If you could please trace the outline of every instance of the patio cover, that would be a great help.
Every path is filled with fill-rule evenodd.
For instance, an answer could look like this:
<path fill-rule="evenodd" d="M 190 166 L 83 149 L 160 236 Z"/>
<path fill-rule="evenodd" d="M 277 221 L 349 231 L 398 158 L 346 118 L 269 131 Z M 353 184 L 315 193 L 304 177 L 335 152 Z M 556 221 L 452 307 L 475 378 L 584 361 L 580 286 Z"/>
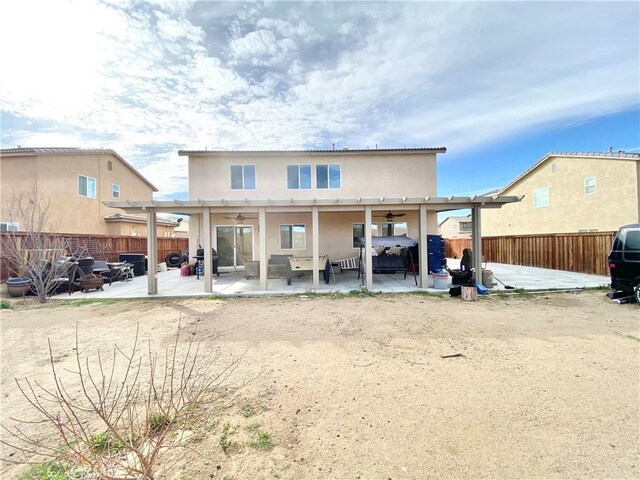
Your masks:
<path fill-rule="evenodd" d="M 380 236 L 372 237 L 372 247 L 411 247 L 416 246 L 418 242 L 410 238 L 405 234 L 398 236 Z M 365 246 L 366 242 L 364 237 L 358 237 L 358 241 L 361 248 Z"/>

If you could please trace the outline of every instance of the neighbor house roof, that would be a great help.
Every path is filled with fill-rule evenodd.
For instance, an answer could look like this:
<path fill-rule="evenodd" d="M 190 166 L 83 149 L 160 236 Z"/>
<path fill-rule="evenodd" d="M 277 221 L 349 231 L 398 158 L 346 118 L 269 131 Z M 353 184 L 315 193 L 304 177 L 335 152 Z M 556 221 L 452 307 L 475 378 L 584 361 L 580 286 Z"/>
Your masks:
<path fill-rule="evenodd" d="M 116 152 L 111 149 L 85 149 L 70 147 L 29 148 L 16 148 L 0 149 L 0 157 L 5 156 L 26 156 L 35 155 L 39 156 L 56 155 L 73 155 L 96 154 L 107 154 L 112 155 L 118 159 L 136 175 L 148 185 L 156 192 L 159 190 L 151 183 L 130 164 Z"/>
<path fill-rule="evenodd" d="M 445 222 L 450 221 L 455 221 L 459 222 L 468 221 L 472 218 L 470 214 L 466 216 L 450 216 L 446 218 L 441 222 L 440 222 L 439 226 L 442 226 Z"/>
<path fill-rule="evenodd" d="M 355 149 L 344 148 L 342 149 L 294 150 L 229 150 L 225 151 L 221 150 L 178 150 L 179 156 L 232 156 L 261 155 L 267 156 L 276 155 L 280 156 L 285 155 L 315 154 L 322 155 L 348 154 L 348 155 L 371 154 L 406 153 L 446 153 L 446 147 L 419 147 L 414 148 L 397 148 Z"/>
<path fill-rule="evenodd" d="M 640 154 L 622 152 L 606 152 L 602 153 L 594 152 L 551 152 L 547 154 L 540 160 L 504 187 L 497 192 L 501 194 L 525 177 L 530 173 L 536 169 L 550 158 L 564 157 L 581 158 L 589 157 L 590 158 L 615 159 L 631 161 L 640 161 Z"/>
<path fill-rule="evenodd" d="M 133 223 L 146 223 L 146 217 L 142 216 L 126 214 L 115 214 L 108 216 L 104 217 L 106 222 L 111 223 L 118 223 L 122 222 Z M 157 218 L 157 224 L 159 225 L 172 226 L 177 227 L 180 223 L 169 220 Z"/>

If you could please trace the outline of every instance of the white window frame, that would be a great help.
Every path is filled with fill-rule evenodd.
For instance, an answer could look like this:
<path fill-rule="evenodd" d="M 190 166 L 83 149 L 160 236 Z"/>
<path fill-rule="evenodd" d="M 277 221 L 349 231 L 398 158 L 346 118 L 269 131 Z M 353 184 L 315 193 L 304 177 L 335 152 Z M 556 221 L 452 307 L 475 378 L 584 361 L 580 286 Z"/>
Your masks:
<path fill-rule="evenodd" d="M 3 232 L 8 232 L 19 231 L 19 222 L 15 221 L 7 221 L 3 222 L 0 222 L 0 231 Z"/>
<path fill-rule="evenodd" d="M 87 198 L 95 199 L 97 194 L 97 182 L 95 178 L 79 174 L 78 177 L 78 196 L 82 197 Z M 86 195 L 81 194 L 80 189 L 80 180 L 84 177 L 86 184 Z M 93 196 L 89 193 L 91 193 L 89 186 L 91 179 L 93 182 Z"/>
<path fill-rule="evenodd" d="M 359 246 L 355 246 L 353 245 L 355 241 L 354 242 L 355 235 L 353 235 L 355 227 L 356 226 L 362 226 L 362 230 L 364 235 L 364 229 L 365 225 L 366 224 L 358 222 L 360 223 L 352 223 L 352 247 L 353 249 L 357 249 L 361 248 Z M 372 237 L 376 237 L 379 236 L 379 227 L 378 223 L 374 222 L 371 223 L 372 233 Z"/>
<path fill-rule="evenodd" d="M 118 184 L 112 184 L 112 198 L 120 198 L 120 185 Z"/>
<path fill-rule="evenodd" d="M 340 163 L 322 163 L 315 165 L 315 181 L 316 189 L 321 190 L 342 190 L 342 171 Z M 318 186 L 318 168 L 323 166 L 327 167 L 327 187 L 322 187 Z M 339 176 L 340 174 L 339 183 L 339 187 L 331 187 L 330 175 L 330 171 L 331 167 L 335 167 L 338 166 Z"/>
<path fill-rule="evenodd" d="M 549 190 L 548 186 L 543 188 L 537 189 L 533 191 L 533 207 L 535 208 L 539 208 L 548 207 L 549 205 Z M 539 195 L 541 195 L 545 191 L 546 203 L 541 203 Z"/>
<path fill-rule="evenodd" d="M 462 221 L 460 222 L 459 223 L 459 229 L 458 229 L 460 233 L 471 233 L 472 231 L 472 222 L 470 221 Z M 468 228 L 462 228 L 463 224 L 466 225 L 468 225 Z"/>
<path fill-rule="evenodd" d="M 596 177 L 594 176 L 592 177 L 588 177 L 584 179 L 584 194 L 587 195 L 595 194 L 597 190 L 596 185 Z M 592 191 L 588 191 L 591 189 L 592 187 Z"/>
<path fill-rule="evenodd" d="M 257 190 L 257 169 L 255 164 L 233 164 L 229 166 L 229 181 L 230 189 L 235 191 L 246 190 Z M 241 167 L 242 171 L 242 188 L 233 188 L 233 178 L 232 171 L 233 167 Z M 246 175 L 245 171 L 246 167 L 253 167 L 254 177 L 254 188 L 245 188 L 246 180 Z"/>
<path fill-rule="evenodd" d="M 309 164 L 288 164 L 286 167 L 286 180 L 287 190 L 311 190 L 313 186 L 313 165 Z M 304 188 L 300 186 L 300 167 L 309 167 L 309 188 Z M 293 188 L 289 187 L 289 167 L 297 167 L 298 173 L 298 188 Z"/>
<path fill-rule="evenodd" d="M 306 224 L 296 223 L 291 224 L 279 224 L 279 231 L 280 249 L 284 251 L 301 250 L 306 250 Z M 295 248 L 295 244 L 293 228 L 296 227 L 304 227 L 304 235 L 303 240 L 304 246 L 300 248 Z M 282 247 L 282 227 L 291 227 L 291 248 Z"/>

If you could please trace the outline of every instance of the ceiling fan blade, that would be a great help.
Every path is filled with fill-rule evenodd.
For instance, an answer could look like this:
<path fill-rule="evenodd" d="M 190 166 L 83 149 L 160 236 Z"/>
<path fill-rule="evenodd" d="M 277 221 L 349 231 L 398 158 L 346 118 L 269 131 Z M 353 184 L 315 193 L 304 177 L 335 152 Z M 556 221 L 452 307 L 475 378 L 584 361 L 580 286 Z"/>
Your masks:
<path fill-rule="evenodd" d="M 401 217 L 407 215 L 404 213 L 400 214 L 394 214 L 393 217 Z"/>

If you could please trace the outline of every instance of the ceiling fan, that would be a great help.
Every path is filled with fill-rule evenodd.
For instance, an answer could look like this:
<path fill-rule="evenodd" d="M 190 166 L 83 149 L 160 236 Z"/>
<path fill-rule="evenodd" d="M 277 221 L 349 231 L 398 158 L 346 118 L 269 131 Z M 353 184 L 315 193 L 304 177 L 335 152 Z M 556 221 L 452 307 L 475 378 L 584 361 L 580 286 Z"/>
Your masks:
<path fill-rule="evenodd" d="M 403 213 L 399 214 L 395 214 L 390 211 L 385 215 L 374 215 L 377 217 L 383 217 L 387 219 L 388 221 L 392 221 L 394 218 L 399 217 L 401 217 L 407 215 Z"/>
<path fill-rule="evenodd" d="M 258 217 L 246 217 L 239 213 L 238 215 L 234 217 L 227 216 L 223 217 L 229 219 L 233 219 L 235 220 L 237 224 L 243 224 L 244 221 L 250 219 L 255 219 Z"/>

